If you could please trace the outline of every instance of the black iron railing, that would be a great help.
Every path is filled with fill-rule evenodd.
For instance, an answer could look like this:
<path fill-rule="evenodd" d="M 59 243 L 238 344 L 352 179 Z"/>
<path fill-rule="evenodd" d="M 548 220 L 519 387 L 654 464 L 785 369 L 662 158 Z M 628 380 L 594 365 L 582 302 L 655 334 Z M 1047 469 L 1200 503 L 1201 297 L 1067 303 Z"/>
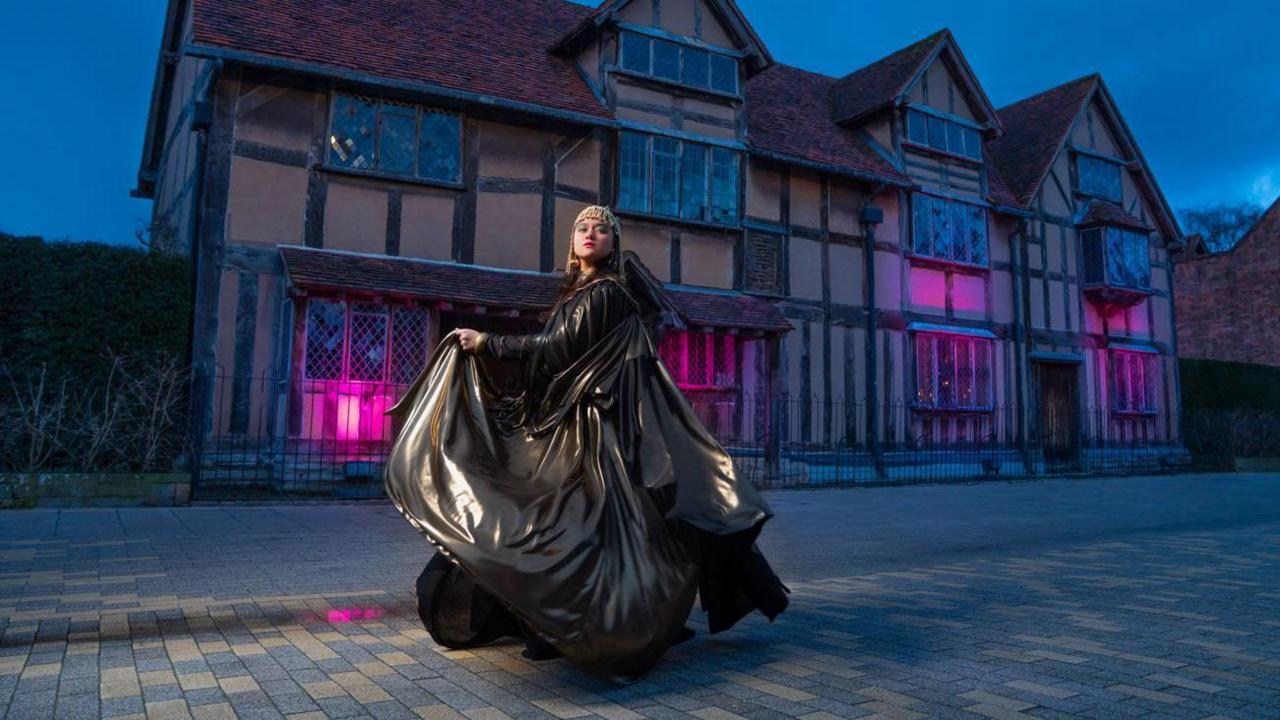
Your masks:
<path fill-rule="evenodd" d="M 1165 413 L 1125 414 L 1102 408 L 1062 409 L 1045 417 L 1013 407 L 939 409 L 888 403 L 869 413 L 865 403 L 823 398 L 689 391 L 688 395 L 697 415 L 733 457 L 737 470 L 761 488 L 971 481 L 1036 477 L 1169 472 L 1203 466 L 1217 454 L 1189 452 L 1181 430 L 1182 421 Z M 196 397 L 208 398 L 207 421 L 194 427 L 192 458 L 196 499 L 263 497 L 381 497 L 383 467 L 397 429 L 384 411 L 408 388 L 403 384 L 218 376 L 196 378 Z"/>

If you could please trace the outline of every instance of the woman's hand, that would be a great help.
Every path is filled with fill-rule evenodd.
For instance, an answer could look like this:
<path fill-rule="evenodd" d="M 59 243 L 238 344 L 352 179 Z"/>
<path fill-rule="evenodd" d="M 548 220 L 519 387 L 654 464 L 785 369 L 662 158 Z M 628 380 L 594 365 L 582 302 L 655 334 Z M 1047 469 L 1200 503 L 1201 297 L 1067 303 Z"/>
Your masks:
<path fill-rule="evenodd" d="M 473 353 L 479 349 L 481 342 L 481 333 L 473 329 L 465 328 L 457 330 L 460 346 L 465 351 Z"/>

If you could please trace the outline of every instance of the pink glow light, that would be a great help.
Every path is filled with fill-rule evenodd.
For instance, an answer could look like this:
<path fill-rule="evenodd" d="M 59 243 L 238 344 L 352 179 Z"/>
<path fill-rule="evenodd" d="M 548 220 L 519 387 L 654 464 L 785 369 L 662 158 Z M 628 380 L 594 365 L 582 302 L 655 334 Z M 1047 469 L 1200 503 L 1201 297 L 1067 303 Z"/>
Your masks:
<path fill-rule="evenodd" d="M 355 622 L 361 620 L 371 620 L 379 618 L 383 615 L 383 611 L 378 608 L 345 608 L 343 609 L 333 609 L 328 611 L 327 618 L 330 623 L 344 623 Z"/>
<path fill-rule="evenodd" d="M 360 408 L 360 396 L 345 389 L 339 391 L 337 410 L 338 415 L 337 436 L 338 440 L 354 440 L 359 438 L 359 427 L 361 415 Z"/>
<path fill-rule="evenodd" d="M 945 273 L 936 270 L 924 268 L 912 268 L 910 278 L 911 301 L 913 305 L 940 308 L 944 308 L 946 303 L 946 288 Z"/>
<path fill-rule="evenodd" d="M 963 311 L 980 312 L 986 310 L 986 279 L 981 276 L 976 276 L 956 274 L 953 279 L 953 306 L 956 311 Z"/>

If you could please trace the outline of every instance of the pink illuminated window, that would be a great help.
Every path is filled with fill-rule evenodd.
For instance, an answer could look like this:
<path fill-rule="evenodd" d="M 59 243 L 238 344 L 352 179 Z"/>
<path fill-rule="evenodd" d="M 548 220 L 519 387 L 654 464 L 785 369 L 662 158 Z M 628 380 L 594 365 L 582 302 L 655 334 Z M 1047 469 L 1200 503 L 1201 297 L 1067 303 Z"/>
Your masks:
<path fill-rule="evenodd" d="M 319 299 L 307 301 L 303 351 L 296 396 L 301 405 L 296 435 L 308 439 L 380 441 L 391 437 L 390 421 L 384 414 L 427 361 L 429 318 L 428 311 L 421 308 Z"/>
<path fill-rule="evenodd" d="M 661 359 L 681 389 L 713 388 L 728 389 L 736 387 L 735 339 L 732 335 L 708 333 L 671 331 L 664 336 L 660 348 Z"/>
<path fill-rule="evenodd" d="M 1111 352 L 1111 375 L 1112 407 L 1115 412 L 1139 414 L 1153 413 L 1157 411 L 1159 395 L 1158 380 L 1158 355 L 1153 353 L 1122 351 Z"/>
<path fill-rule="evenodd" d="M 993 344 L 991 340 L 974 336 L 940 333 L 916 333 L 916 361 L 917 407 L 932 409 L 990 409 L 992 405 L 991 369 Z"/>

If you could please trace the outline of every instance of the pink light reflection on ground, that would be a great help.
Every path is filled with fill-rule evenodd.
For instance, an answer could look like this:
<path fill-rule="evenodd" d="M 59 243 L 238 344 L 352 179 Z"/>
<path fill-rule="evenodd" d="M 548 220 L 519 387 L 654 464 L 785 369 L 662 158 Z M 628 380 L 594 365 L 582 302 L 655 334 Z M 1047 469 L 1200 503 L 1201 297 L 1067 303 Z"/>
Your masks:
<path fill-rule="evenodd" d="M 328 611 L 327 618 L 330 623 L 345 623 L 356 622 L 362 620 L 371 620 L 380 618 L 384 614 L 382 609 L 378 608 L 343 608 L 341 609 L 332 609 Z"/>

